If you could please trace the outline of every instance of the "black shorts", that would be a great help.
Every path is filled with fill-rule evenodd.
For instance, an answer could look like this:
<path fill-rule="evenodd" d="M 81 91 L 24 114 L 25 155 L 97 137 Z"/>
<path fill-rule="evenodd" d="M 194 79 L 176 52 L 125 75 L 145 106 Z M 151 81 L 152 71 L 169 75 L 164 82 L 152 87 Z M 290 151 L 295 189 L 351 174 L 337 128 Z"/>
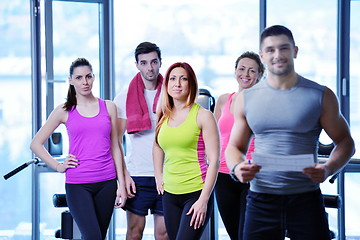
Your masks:
<path fill-rule="evenodd" d="M 144 216 L 148 215 L 149 209 L 152 215 L 153 214 L 163 215 L 162 195 L 158 194 L 156 186 L 155 177 L 132 177 L 135 183 L 136 188 L 136 192 L 135 197 L 127 199 L 126 203 L 123 209 L 131 212 L 138 215 Z"/>

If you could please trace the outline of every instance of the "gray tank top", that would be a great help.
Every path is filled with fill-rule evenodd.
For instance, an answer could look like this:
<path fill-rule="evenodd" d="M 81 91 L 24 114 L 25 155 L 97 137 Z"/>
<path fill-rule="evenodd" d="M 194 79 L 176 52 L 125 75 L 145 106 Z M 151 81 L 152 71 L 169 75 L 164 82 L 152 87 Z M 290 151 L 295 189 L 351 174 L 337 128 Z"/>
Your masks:
<path fill-rule="evenodd" d="M 297 82 L 294 87 L 286 90 L 275 89 L 269 86 L 266 79 L 262 80 L 252 88 L 244 90 L 244 94 L 245 106 L 244 111 L 247 121 L 255 136 L 255 152 L 260 153 L 276 155 L 288 155 L 313 154 L 316 163 L 317 159 L 318 138 L 322 128 L 319 121 L 322 110 L 322 100 L 325 87 L 314 82 L 299 76 Z M 251 182 L 250 191 L 273 194 L 294 194 L 306 192 L 318 189 L 320 184 L 312 182 L 307 176 L 300 172 L 273 172 L 259 171 Z"/>

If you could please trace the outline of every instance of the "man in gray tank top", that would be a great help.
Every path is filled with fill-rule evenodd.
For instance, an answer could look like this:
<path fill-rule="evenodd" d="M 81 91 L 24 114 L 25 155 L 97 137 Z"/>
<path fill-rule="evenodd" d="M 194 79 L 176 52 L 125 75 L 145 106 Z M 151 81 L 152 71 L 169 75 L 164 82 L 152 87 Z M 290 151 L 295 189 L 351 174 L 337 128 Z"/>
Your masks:
<path fill-rule="evenodd" d="M 260 44 L 260 55 L 262 60 L 267 67 L 267 77 L 253 88 L 243 91 L 236 100 L 234 113 L 235 121 L 226 153 L 227 163 L 232 175 L 241 182 L 250 182 L 250 188 L 244 230 L 244 240 L 284 239 L 286 231 L 291 239 L 321 240 L 330 238 L 329 229 L 321 192 L 319 186 L 326 178 L 340 170 L 350 159 L 355 151 L 354 143 L 347 123 L 339 111 L 339 106 L 336 96 L 329 88 L 322 86 L 299 75 L 295 72 L 294 63 L 298 50 L 291 31 L 283 26 L 275 25 L 264 30 L 261 35 Z M 335 144 L 335 146 L 326 164 L 318 164 L 317 154 L 319 134 L 323 128 Z M 255 135 L 255 149 L 252 162 L 243 160 L 251 134 Z"/>

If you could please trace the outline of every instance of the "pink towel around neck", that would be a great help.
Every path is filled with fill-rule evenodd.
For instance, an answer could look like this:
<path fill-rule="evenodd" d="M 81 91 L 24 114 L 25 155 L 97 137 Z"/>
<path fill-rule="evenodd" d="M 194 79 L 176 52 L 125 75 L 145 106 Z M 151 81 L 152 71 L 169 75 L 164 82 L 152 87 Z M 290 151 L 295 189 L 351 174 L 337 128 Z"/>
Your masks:
<path fill-rule="evenodd" d="M 151 123 L 150 117 L 146 101 L 144 94 L 144 88 L 145 88 L 140 72 L 132 79 L 130 83 L 127 95 L 126 105 L 127 125 L 127 132 L 130 134 L 134 134 L 140 131 L 147 130 L 152 128 Z M 154 99 L 153 108 L 153 112 L 156 113 L 156 107 L 159 97 L 163 80 L 163 77 L 160 73 L 158 76 L 156 89 L 157 91 Z"/>

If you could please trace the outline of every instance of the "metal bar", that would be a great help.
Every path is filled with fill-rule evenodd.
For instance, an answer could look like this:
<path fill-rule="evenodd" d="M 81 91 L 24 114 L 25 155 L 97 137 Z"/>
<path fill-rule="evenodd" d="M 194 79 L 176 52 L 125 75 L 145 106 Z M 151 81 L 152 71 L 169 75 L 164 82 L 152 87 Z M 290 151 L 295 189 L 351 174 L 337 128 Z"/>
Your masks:
<path fill-rule="evenodd" d="M 44 19 L 45 23 L 45 31 L 46 35 L 45 42 L 46 76 L 46 92 L 47 90 L 46 99 L 46 117 L 48 117 L 54 108 L 54 81 L 53 83 L 54 75 L 54 69 L 53 65 L 54 61 L 53 46 L 53 9 L 52 0 L 48 1 L 45 1 Z"/>
<path fill-rule="evenodd" d="M 337 34 L 337 87 L 337 95 L 339 98 L 341 111 L 347 121 L 350 122 L 350 115 L 349 108 L 350 110 L 349 91 L 349 70 L 350 48 L 350 0 L 338 0 L 338 11 Z"/>
<path fill-rule="evenodd" d="M 42 124 L 41 119 L 41 64 L 41 40 L 40 29 L 41 31 L 40 22 L 40 0 L 30 0 L 31 37 L 31 65 L 32 77 L 31 81 L 32 87 L 32 135 L 33 137 L 40 128 Z M 32 218 L 32 239 L 36 240 L 40 239 L 40 234 L 39 227 L 40 217 L 39 210 L 40 206 L 39 201 L 39 197 L 37 193 L 40 187 L 36 184 L 37 180 L 35 170 L 36 165 L 33 165 L 32 170 Z"/>
<path fill-rule="evenodd" d="M 113 20 L 113 0 L 108 0 L 110 1 L 105 1 L 99 4 L 99 38 L 100 46 L 99 50 L 100 62 L 99 64 L 100 68 L 100 74 L 101 78 L 100 85 L 100 97 L 104 99 L 112 99 L 114 94 L 114 60 L 113 51 L 114 47 Z"/>
<path fill-rule="evenodd" d="M 266 27 L 267 10 L 267 1 L 265 0 L 259 0 L 259 11 L 260 9 L 259 15 L 260 33 L 261 35 L 261 33 Z"/>
<path fill-rule="evenodd" d="M 346 80 L 349 79 L 350 36 L 350 0 L 338 0 L 337 43 L 337 95 L 339 99 L 341 112 L 347 121 L 350 122 L 350 116 L 349 85 L 349 81 Z M 345 201 L 343 201 L 338 212 L 338 239 L 346 239 L 345 226 Z M 341 199 L 345 199 L 345 184 L 344 171 L 342 170 L 339 174 L 337 183 L 338 193 L 340 195 Z"/>

